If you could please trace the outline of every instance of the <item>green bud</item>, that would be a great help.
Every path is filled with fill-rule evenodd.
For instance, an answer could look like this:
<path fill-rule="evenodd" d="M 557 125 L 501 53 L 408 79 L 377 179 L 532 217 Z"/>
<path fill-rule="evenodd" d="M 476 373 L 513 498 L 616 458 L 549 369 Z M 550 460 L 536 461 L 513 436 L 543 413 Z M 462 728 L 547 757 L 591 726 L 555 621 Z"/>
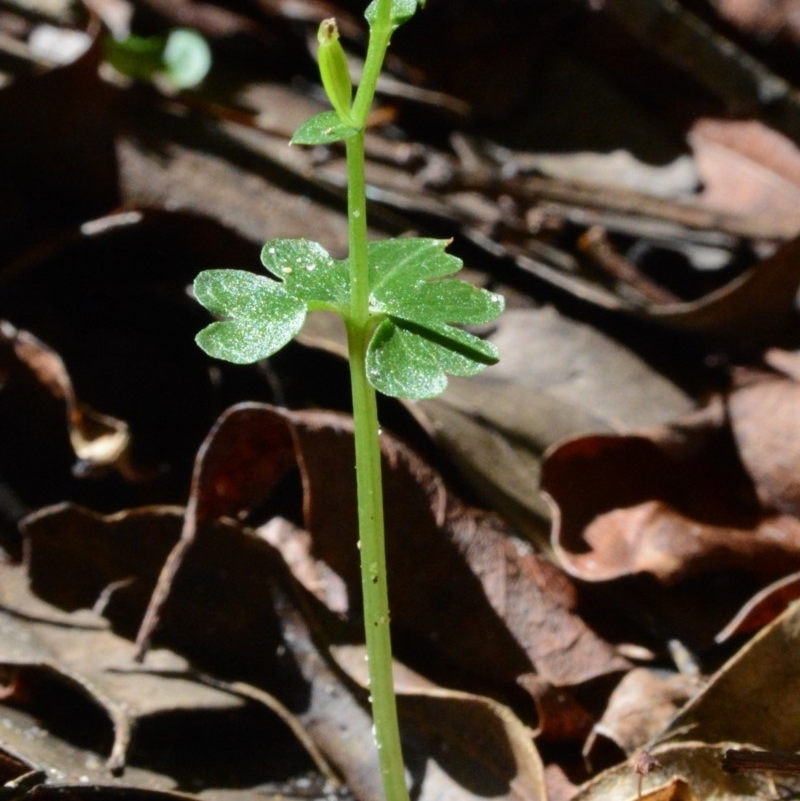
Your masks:
<path fill-rule="evenodd" d="M 318 62 L 322 83 L 329 100 L 343 122 L 351 122 L 351 107 L 353 90 L 345 53 L 339 39 L 338 27 L 334 18 L 322 20 L 318 32 L 319 49 L 318 54 Z"/>

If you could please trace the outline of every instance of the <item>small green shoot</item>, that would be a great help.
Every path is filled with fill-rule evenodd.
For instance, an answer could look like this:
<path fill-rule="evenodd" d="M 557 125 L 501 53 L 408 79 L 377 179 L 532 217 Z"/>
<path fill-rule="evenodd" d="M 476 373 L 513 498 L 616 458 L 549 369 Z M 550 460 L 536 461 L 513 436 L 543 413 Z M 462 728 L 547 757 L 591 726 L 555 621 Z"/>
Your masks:
<path fill-rule="evenodd" d="M 423 0 L 374 0 L 365 11 L 371 34 L 362 76 L 354 98 L 346 61 L 334 20 L 323 21 L 319 34 L 319 66 L 322 82 L 333 109 L 307 120 L 293 135 L 292 145 L 318 145 L 344 140 L 347 155 L 349 252 L 346 259 L 333 259 L 320 244 L 304 240 L 277 239 L 265 243 L 261 259 L 268 275 L 232 270 L 212 270 L 201 273 L 195 281 L 195 296 L 217 319 L 197 335 L 197 342 L 209 355 L 236 363 L 250 363 L 270 356 L 297 336 L 309 311 L 330 310 L 342 317 L 347 333 L 353 409 L 363 605 L 375 739 L 386 801 L 408 801 L 392 673 L 387 568 L 385 555 L 380 444 L 376 391 L 395 397 L 418 399 L 439 395 L 446 387 L 448 374 L 469 377 L 500 358 L 496 348 L 459 326 L 485 324 L 495 319 L 503 309 L 503 297 L 450 277 L 461 268 L 461 261 L 445 251 L 449 241 L 424 238 L 405 238 L 368 243 L 364 143 L 366 123 L 384 58 L 393 30 L 414 15 Z"/>
<path fill-rule="evenodd" d="M 211 67 L 211 51 L 205 39 L 197 32 L 181 28 L 171 31 L 168 35 L 146 37 L 130 35 L 122 39 L 108 38 L 105 43 L 105 57 L 117 71 L 132 78 L 146 81 L 163 80 L 174 90 L 193 88 L 201 83 Z"/>

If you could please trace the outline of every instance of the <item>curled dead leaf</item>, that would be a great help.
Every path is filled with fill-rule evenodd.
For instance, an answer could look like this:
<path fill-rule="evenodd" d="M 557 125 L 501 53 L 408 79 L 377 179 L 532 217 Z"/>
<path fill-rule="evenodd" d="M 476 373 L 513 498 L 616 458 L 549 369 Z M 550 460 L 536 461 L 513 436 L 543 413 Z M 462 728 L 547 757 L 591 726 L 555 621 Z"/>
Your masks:
<path fill-rule="evenodd" d="M 388 561 L 392 565 L 391 600 L 398 653 L 423 662 L 434 658 L 465 683 L 486 682 L 515 691 L 517 677 L 534 671 L 557 688 L 578 684 L 627 669 L 628 664 L 575 614 L 576 592 L 568 577 L 521 542 L 513 540 L 499 519 L 466 507 L 448 492 L 440 476 L 400 442 L 383 434 Z M 356 535 L 352 424 L 348 417 L 326 412 L 294 412 L 259 404 L 239 404 L 222 415 L 199 452 L 182 538 L 166 566 L 139 641 L 145 643 L 198 527 L 220 517 L 243 518 L 256 527 L 264 510 L 281 503 L 272 494 L 297 472 L 302 483 L 306 533 L 290 527 L 271 540 L 280 546 L 301 581 L 351 628 L 351 637 L 360 630 L 360 576 Z"/>
<path fill-rule="evenodd" d="M 652 320 L 680 330 L 714 337 L 721 341 L 739 343 L 752 347 L 754 343 L 767 345 L 782 332 L 790 331 L 795 322 L 794 298 L 800 285 L 800 236 L 796 236 L 783 244 L 771 255 L 757 263 L 728 284 L 695 301 L 690 302 L 652 306 L 647 313 Z"/>
<path fill-rule="evenodd" d="M 99 413 L 77 399 L 66 365 L 57 353 L 27 331 L 19 331 L 10 322 L 2 321 L 0 325 L 0 346 L 7 352 L 0 367 L 7 375 L 20 367 L 29 371 L 32 375 L 53 398 L 64 402 L 70 443 L 81 466 L 81 471 L 91 471 L 111 467 L 126 475 L 136 475 L 130 463 L 130 433 L 126 423 L 113 417 Z M 20 366 L 10 364 L 11 352 Z"/>
<path fill-rule="evenodd" d="M 790 604 L 800 598 L 800 573 L 793 573 L 770 584 L 759 591 L 742 607 L 724 628 L 716 636 L 716 642 L 724 642 L 732 637 L 744 634 L 751 634 L 765 627 L 786 610 Z"/>
<path fill-rule="evenodd" d="M 462 668 L 515 682 L 519 671 L 526 673 L 532 668 L 557 687 L 581 682 L 627 665 L 572 614 L 577 598 L 568 578 L 524 545 L 513 541 L 499 520 L 464 506 L 448 491 L 441 478 L 407 448 L 389 436 L 384 436 L 389 558 L 394 574 L 393 618 L 398 626 L 456 660 Z M 345 474 L 345 466 L 351 462 L 351 423 L 344 418 L 328 419 L 328 426 L 320 426 L 310 419 L 296 416 L 289 418 L 297 433 L 306 485 L 307 525 L 313 539 L 315 556 L 336 572 L 350 589 L 350 615 L 359 596 L 357 553 L 347 543 L 347 531 L 355 531 L 355 519 L 343 513 L 334 518 L 326 512 L 338 501 L 340 509 L 356 509 L 352 483 L 335 486 L 326 477 Z"/>
<path fill-rule="evenodd" d="M 666 584 L 699 572 L 734 569 L 769 578 L 781 575 L 800 563 L 800 519 L 775 508 L 779 502 L 789 511 L 796 491 L 791 471 L 783 470 L 780 463 L 794 458 L 793 440 L 779 442 L 782 419 L 791 433 L 795 426 L 791 418 L 797 401 L 796 385 L 776 387 L 769 380 L 731 394 L 726 407 L 716 401 L 697 414 L 643 435 L 622 437 L 598 436 L 577 438 L 558 445 L 549 455 L 544 469 L 543 486 L 554 504 L 553 545 L 567 570 L 588 580 L 604 580 L 647 571 Z M 764 452 L 759 447 L 764 440 L 772 445 Z M 775 422 L 761 413 L 768 407 Z"/>
<path fill-rule="evenodd" d="M 612 693 L 601 719 L 595 725 L 592 734 L 584 747 L 584 753 L 591 760 L 596 739 L 609 739 L 629 755 L 644 747 L 649 741 L 662 731 L 683 704 L 700 689 L 700 682 L 694 678 L 675 673 L 660 672 L 645 668 L 635 668 L 624 676 Z"/>

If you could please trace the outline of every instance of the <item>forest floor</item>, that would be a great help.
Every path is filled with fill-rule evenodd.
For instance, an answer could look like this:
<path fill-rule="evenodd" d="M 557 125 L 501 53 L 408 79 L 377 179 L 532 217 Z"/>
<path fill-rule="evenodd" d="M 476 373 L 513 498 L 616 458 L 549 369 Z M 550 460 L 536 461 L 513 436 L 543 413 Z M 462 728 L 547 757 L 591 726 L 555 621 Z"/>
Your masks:
<path fill-rule="evenodd" d="M 394 37 L 367 138 L 371 235 L 448 237 L 469 281 L 505 295 L 507 309 L 497 323 L 475 330 L 499 346 L 502 361 L 472 379 L 452 379 L 441 398 L 417 402 L 381 401 L 393 633 L 405 755 L 414 801 L 796 798 L 800 788 L 800 416 L 800 2 L 796 0 L 493 0 L 483 3 L 432 0 Z M 344 155 L 341 146 L 288 146 L 297 125 L 326 107 L 313 60 L 317 26 L 335 15 L 354 74 L 359 72 L 366 33 L 361 0 L 0 0 L 0 801 L 169 801 L 189 794 L 210 801 L 380 798 L 364 666 L 347 369 L 340 328 L 323 315 L 311 315 L 300 339 L 267 361 L 246 367 L 214 362 L 195 346 L 194 335 L 210 320 L 188 291 L 196 274 L 211 266 L 260 271 L 259 251 L 268 238 L 310 237 L 339 259 L 347 252 Z M 133 81 L 104 62 L 110 32 L 155 36 L 190 27 L 210 44 L 211 69 L 202 84 L 178 92 L 163 75 Z M 187 546 L 144 660 L 137 661 L 136 635 L 166 558 L 179 542 Z"/>

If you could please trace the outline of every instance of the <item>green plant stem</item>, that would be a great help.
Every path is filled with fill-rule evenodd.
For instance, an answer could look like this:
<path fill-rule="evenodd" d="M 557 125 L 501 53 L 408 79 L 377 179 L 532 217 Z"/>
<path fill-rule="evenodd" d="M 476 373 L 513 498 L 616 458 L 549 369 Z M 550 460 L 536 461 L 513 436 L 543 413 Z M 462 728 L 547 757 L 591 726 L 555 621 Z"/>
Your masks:
<path fill-rule="evenodd" d="M 349 259 L 350 267 L 350 312 L 346 321 L 351 382 L 356 460 L 359 536 L 363 609 L 374 733 L 386 801 L 408 801 L 393 679 L 387 568 L 385 546 L 380 436 L 376 394 L 366 376 L 366 357 L 373 326 L 369 309 L 368 231 L 367 227 L 364 130 L 391 33 L 390 0 L 381 0 L 371 34 L 362 77 L 352 109 L 353 117 L 360 129 L 357 134 L 347 139 Z"/>
<path fill-rule="evenodd" d="M 369 276 L 367 256 L 366 189 L 365 181 L 364 129 L 347 140 L 349 241 L 350 253 L 351 306 L 347 324 L 355 441 L 359 535 L 364 620 L 374 732 L 386 801 L 408 801 L 393 680 L 387 569 L 385 548 L 380 437 L 376 393 L 367 380 L 366 369 L 367 348 L 372 332 L 369 308 Z"/>
<path fill-rule="evenodd" d="M 387 0 L 378 4 L 375 22 L 370 31 L 369 42 L 361 77 L 352 108 L 352 116 L 358 126 L 364 128 L 372 103 L 385 56 L 392 35 L 391 18 L 391 0 Z"/>

